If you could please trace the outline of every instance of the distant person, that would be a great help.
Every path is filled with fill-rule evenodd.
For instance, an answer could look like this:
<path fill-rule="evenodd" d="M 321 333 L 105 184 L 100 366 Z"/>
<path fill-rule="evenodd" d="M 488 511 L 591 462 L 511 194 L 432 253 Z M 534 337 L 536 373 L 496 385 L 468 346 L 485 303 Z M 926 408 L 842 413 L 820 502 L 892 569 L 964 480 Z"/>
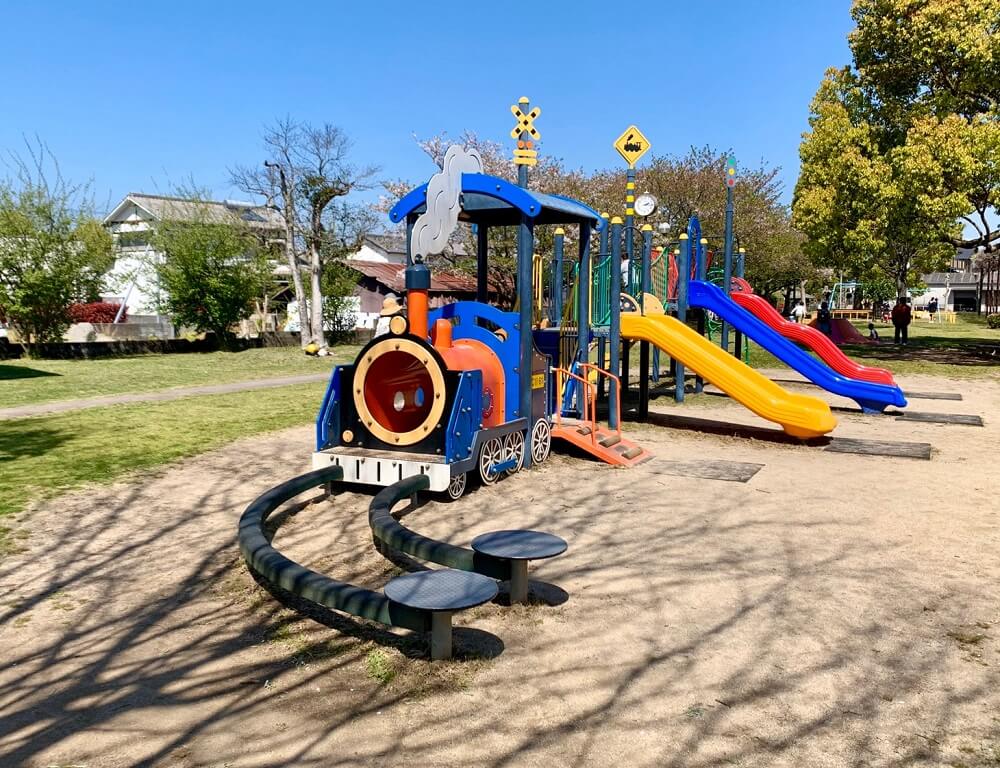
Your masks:
<path fill-rule="evenodd" d="M 876 343 L 879 339 L 879 335 L 877 330 L 873 322 L 868 322 L 869 337 L 868 335 L 869 340 L 876 341 Z"/>
<path fill-rule="evenodd" d="M 930 322 L 934 322 L 936 314 L 938 311 L 938 300 L 936 297 L 932 297 L 928 303 L 927 308 L 928 313 Z"/>
<path fill-rule="evenodd" d="M 383 301 L 383 306 L 375 330 L 375 337 L 383 336 L 390 332 L 390 322 L 393 317 L 403 314 L 403 308 L 395 294 L 389 293 Z"/>
<path fill-rule="evenodd" d="M 799 324 L 803 323 L 806 311 L 803 301 L 799 300 L 792 310 L 792 318 L 794 322 Z"/>
<path fill-rule="evenodd" d="M 906 297 L 901 296 L 897 299 L 897 303 L 893 308 L 891 314 L 891 319 L 894 326 L 894 343 L 906 345 L 908 342 L 908 327 L 912 319 L 912 313 Z"/>
<path fill-rule="evenodd" d="M 822 301 L 817 314 L 817 322 L 819 330 L 828 337 L 832 339 L 832 322 L 833 318 L 827 301 Z"/>

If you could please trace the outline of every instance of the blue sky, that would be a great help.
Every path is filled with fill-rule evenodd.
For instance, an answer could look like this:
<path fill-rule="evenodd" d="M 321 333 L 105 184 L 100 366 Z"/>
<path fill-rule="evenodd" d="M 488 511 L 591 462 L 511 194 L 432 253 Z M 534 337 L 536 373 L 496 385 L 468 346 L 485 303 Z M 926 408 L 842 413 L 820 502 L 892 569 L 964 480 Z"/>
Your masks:
<path fill-rule="evenodd" d="M 354 138 L 357 161 L 379 163 L 383 177 L 423 181 L 433 170 L 411 137 L 470 129 L 485 137 L 504 141 L 513 123 L 508 107 L 524 94 L 541 107 L 542 151 L 562 158 L 571 166 L 592 169 L 620 162 L 611 142 L 633 121 L 648 136 L 656 153 L 682 154 L 692 144 L 734 150 L 741 163 L 781 165 L 788 200 L 797 174 L 799 134 L 807 127 L 808 104 L 826 67 L 848 63 L 849 0 L 758 0 L 719 2 L 696 3 L 538 2 L 534 4 L 459 2 L 311 2 L 31 3 L 6 5 L 0 37 L 0 72 L 5 73 L 0 121 L 0 151 L 23 150 L 23 135 L 37 135 L 51 147 L 69 179 L 91 180 L 100 207 L 132 191 L 168 193 L 189 179 L 223 197 L 241 197 L 228 184 L 228 166 L 261 161 L 261 127 L 279 115 L 340 125 Z"/>

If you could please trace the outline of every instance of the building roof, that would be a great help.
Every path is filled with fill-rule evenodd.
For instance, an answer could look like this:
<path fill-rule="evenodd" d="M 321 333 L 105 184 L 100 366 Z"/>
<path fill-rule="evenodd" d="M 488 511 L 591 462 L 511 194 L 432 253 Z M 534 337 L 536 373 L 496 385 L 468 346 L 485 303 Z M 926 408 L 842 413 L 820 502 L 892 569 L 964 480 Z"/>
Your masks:
<path fill-rule="evenodd" d="M 130 206 L 136 206 L 146 212 L 152 218 L 159 221 L 167 220 L 184 221 L 199 219 L 214 223 L 233 223 L 241 221 L 252 227 L 278 230 L 283 229 L 283 220 L 277 209 L 248 202 L 199 200 L 187 198 L 131 192 L 106 216 L 103 222 L 106 226 L 119 221 L 126 217 Z"/>
<path fill-rule="evenodd" d="M 935 272 L 922 276 L 922 281 L 929 286 L 934 285 L 943 285 L 947 284 L 951 286 L 966 285 L 974 286 L 979 284 L 979 272 Z"/>
<path fill-rule="evenodd" d="M 405 292 L 405 267 L 395 264 L 390 264 L 352 260 L 347 264 L 354 270 L 388 287 L 393 291 L 401 294 Z M 476 281 L 468 277 L 445 271 L 432 269 L 430 292 L 435 293 L 475 293 L 477 289 Z"/>

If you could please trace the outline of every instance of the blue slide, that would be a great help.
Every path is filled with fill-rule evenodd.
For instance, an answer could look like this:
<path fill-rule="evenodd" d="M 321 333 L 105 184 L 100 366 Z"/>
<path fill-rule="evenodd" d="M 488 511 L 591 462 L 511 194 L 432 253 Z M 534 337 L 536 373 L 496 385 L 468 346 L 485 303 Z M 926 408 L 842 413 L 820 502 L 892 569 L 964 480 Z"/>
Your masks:
<path fill-rule="evenodd" d="M 825 364 L 805 352 L 734 302 L 718 287 L 709 283 L 693 280 L 689 283 L 688 300 L 690 307 L 699 307 L 712 312 L 815 384 L 833 393 L 855 400 L 866 413 L 882 412 L 889 405 L 904 407 L 908 404 L 899 387 L 851 379 L 838 374 Z"/>

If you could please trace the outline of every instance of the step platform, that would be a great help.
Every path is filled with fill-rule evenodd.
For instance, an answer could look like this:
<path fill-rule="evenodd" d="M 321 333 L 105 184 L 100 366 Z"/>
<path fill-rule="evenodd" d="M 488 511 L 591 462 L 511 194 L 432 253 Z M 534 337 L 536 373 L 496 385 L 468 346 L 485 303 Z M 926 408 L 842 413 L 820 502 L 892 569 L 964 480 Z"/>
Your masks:
<path fill-rule="evenodd" d="M 585 452 L 611 465 L 629 467 L 639 465 L 652 458 L 653 454 L 641 446 L 621 436 L 617 431 L 583 422 L 567 422 L 553 425 L 551 434 L 553 439 L 560 439 L 570 443 Z"/>

